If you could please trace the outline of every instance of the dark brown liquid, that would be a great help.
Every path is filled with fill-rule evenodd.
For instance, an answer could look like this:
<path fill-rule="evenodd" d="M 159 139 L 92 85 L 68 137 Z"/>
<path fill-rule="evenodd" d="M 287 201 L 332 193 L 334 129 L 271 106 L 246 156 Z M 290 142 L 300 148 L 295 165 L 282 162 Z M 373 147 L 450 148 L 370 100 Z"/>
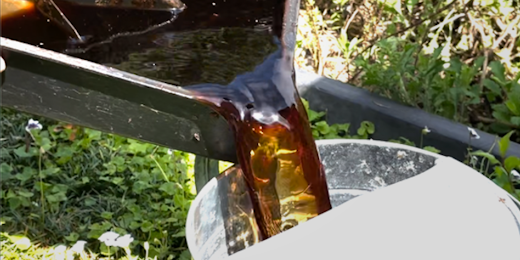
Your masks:
<path fill-rule="evenodd" d="M 67 35 L 60 35 L 60 29 L 48 24 L 34 11 L 2 19 L 2 36 L 34 44 L 141 75 L 186 87 L 202 102 L 206 103 L 226 119 L 234 132 L 238 158 L 254 205 L 254 211 L 262 239 L 266 239 L 328 210 L 331 206 L 323 168 L 310 129 L 306 114 L 295 85 L 292 44 L 286 41 L 288 33 L 294 32 L 293 24 L 285 22 L 287 0 L 224 0 L 216 1 L 194 0 L 185 2 L 187 8 L 179 14 L 165 13 L 152 17 L 135 9 L 124 11 L 114 8 L 103 11 L 96 7 L 81 7 L 68 3 L 57 2 L 72 23 L 82 35 L 89 36 L 90 42 L 82 45 L 72 45 Z M 153 30 L 111 39 L 113 33 L 143 30 L 168 20 L 172 21 Z M 20 33 L 22 29 L 33 32 L 35 23 L 43 28 L 32 34 Z"/>

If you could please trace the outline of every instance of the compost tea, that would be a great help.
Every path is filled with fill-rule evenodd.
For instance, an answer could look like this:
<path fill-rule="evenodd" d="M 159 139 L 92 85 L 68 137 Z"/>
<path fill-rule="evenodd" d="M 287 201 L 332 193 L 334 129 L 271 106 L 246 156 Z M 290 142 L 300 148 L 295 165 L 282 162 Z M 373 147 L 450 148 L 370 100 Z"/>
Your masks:
<path fill-rule="evenodd" d="M 75 56 L 147 77 L 183 86 L 190 90 L 196 98 L 210 106 L 228 122 L 234 133 L 238 157 L 253 205 L 261 239 L 266 239 L 312 218 L 331 208 L 324 171 L 311 132 L 305 111 L 296 88 L 293 61 L 296 30 L 296 23 L 286 17 L 297 17 L 298 8 L 289 5 L 300 4 L 296 1 L 274 0 L 231 0 L 168 2 L 170 7 L 161 9 L 149 3 L 146 9 L 124 7 L 116 1 L 78 4 L 61 0 L 55 2 L 66 17 L 85 41 L 80 43 L 56 23 L 51 22 L 31 5 L 17 12 L 2 16 L 2 36 Z"/>

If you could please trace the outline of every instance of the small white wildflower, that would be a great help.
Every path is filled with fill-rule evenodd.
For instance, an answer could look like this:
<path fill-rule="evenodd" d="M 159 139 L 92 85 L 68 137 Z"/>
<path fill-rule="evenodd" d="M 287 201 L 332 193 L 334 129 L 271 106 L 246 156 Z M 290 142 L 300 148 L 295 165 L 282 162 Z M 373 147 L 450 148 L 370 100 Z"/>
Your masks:
<path fill-rule="evenodd" d="M 111 231 L 110 231 L 103 233 L 98 239 L 99 241 L 104 243 L 107 246 L 117 246 L 116 241 L 116 240 L 119 236 L 120 235 L 116 233 Z"/>
<path fill-rule="evenodd" d="M 472 165 L 476 165 L 478 162 L 478 158 L 475 156 L 471 156 L 470 160 L 470 164 Z"/>
<path fill-rule="evenodd" d="M 425 135 L 431 132 L 431 130 L 426 126 L 425 126 L 422 131 L 422 134 Z"/>
<path fill-rule="evenodd" d="M 168 149 L 167 153 L 169 154 L 167 155 L 172 155 L 173 154 L 173 150 L 169 149 Z"/>
<path fill-rule="evenodd" d="M 127 248 L 134 239 L 133 238 L 130 234 L 128 234 L 123 236 L 122 236 L 116 239 L 115 243 L 116 245 L 117 246 L 121 248 Z"/>
<path fill-rule="evenodd" d="M 146 243 L 145 241 L 143 245 L 145 250 L 148 251 L 149 249 L 149 243 L 147 240 Z"/>
<path fill-rule="evenodd" d="M 44 127 L 36 120 L 30 119 L 27 124 L 25 128 L 26 131 L 30 133 L 30 131 L 34 129 L 39 130 L 40 130 Z"/>
<path fill-rule="evenodd" d="M 82 240 L 78 240 L 73 246 L 70 250 L 78 254 L 81 254 L 84 250 L 84 248 L 87 242 Z"/>
<path fill-rule="evenodd" d="M 66 256 L 67 248 L 65 245 L 59 245 L 53 249 L 54 259 L 59 260 L 65 260 Z"/>
<path fill-rule="evenodd" d="M 471 140 L 472 139 L 480 139 L 480 137 L 476 131 L 472 128 L 469 127 L 467 128 L 470 133 Z"/>
<path fill-rule="evenodd" d="M 54 253 L 56 254 L 65 253 L 67 249 L 68 248 L 64 245 L 60 245 L 54 248 Z"/>
<path fill-rule="evenodd" d="M 513 171 L 512 169 L 511 174 L 513 178 L 513 179 L 518 180 L 520 180 L 520 173 L 518 171 L 514 170 Z"/>

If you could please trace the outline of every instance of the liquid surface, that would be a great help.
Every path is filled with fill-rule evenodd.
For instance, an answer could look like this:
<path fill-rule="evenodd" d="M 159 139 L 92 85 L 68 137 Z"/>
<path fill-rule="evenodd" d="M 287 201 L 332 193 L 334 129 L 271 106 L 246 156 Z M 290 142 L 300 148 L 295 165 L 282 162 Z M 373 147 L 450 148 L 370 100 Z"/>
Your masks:
<path fill-rule="evenodd" d="M 150 15 L 151 10 L 125 9 L 119 7 L 101 8 L 95 5 L 79 6 L 62 1 L 56 3 L 81 35 L 89 40 L 85 43 L 71 42 L 69 36 L 33 9 L 14 16 L 2 17 L 2 36 L 47 48 L 151 78 L 183 86 L 192 91 L 198 99 L 211 107 L 226 119 L 234 133 L 238 157 L 253 205 L 260 236 L 254 239 L 266 239 L 316 216 L 331 208 L 325 176 L 310 129 L 306 113 L 295 86 L 292 48 L 295 24 L 285 22 L 287 16 L 296 10 L 286 10 L 287 2 L 283 0 L 256 0 L 184 1 L 186 8 L 178 12 L 153 10 L 155 15 Z"/>

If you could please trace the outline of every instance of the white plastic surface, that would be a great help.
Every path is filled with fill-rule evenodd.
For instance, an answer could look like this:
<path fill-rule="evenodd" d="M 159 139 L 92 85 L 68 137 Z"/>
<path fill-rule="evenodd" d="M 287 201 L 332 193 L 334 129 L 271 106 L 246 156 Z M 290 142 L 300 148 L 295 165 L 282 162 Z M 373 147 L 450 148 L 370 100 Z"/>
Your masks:
<path fill-rule="evenodd" d="M 460 260 L 464 259 L 479 260 L 520 259 L 520 211 L 508 194 L 487 179 L 470 168 L 451 158 L 441 158 L 435 167 L 417 176 L 351 200 L 305 223 L 233 255 L 226 259 L 235 260 L 241 259 L 256 260 L 324 259 L 328 260 L 339 259 L 365 260 L 372 259 L 427 260 Z"/>

